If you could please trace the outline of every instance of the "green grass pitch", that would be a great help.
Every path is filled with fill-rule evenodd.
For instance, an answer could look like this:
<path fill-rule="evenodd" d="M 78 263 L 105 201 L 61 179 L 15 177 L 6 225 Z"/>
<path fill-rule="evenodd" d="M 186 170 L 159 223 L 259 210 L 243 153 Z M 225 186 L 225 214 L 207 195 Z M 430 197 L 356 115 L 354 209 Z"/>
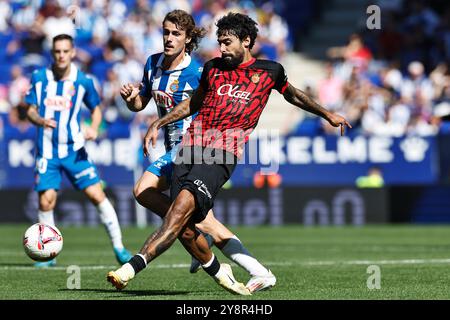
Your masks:
<path fill-rule="evenodd" d="M 58 268 L 43 270 L 34 269 L 31 261 L 22 250 L 22 237 L 27 225 L 1 225 L 0 230 L 0 299 L 65 299 L 106 300 L 110 299 L 195 300 L 253 300 L 347 299 L 450 299 L 450 226 L 405 226 L 325 227 L 306 228 L 299 226 L 267 227 L 232 227 L 252 254 L 272 270 L 277 277 L 277 285 L 269 291 L 259 292 L 250 297 L 233 296 L 221 288 L 203 271 L 190 275 L 189 270 L 190 258 L 178 242 L 144 270 L 122 291 L 116 291 L 106 280 L 106 272 L 117 268 L 104 228 L 74 227 L 60 228 L 64 237 L 64 248 L 57 260 Z M 135 253 L 155 227 L 149 227 L 145 229 L 123 228 L 124 242 Z M 67 281 L 70 276 L 66 268 L 71 265 L 80 266 L 81 289 L 67 289 Z M 379 266 L 381 274 L 380 289 L 369 289 L 366 285 L 371 274 L 366 271 L 371 264 Z M 249 278 L 248 274 L 232 263 L 235 278 L 245 283 Z M 230 262 L 215 248 L 213 249 L 221 262 Z"/>

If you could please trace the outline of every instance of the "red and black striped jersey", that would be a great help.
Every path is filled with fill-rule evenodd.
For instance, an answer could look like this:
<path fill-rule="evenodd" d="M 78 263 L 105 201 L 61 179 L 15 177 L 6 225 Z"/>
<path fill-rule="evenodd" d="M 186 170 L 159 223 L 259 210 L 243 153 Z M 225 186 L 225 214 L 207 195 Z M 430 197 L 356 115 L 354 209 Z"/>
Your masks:
<path fill-rule="evenodd" d="M 288 84 L 286 73 L 282 65 L 276 62 L 268 60 L 261 60 L 253 58 L 249 61 L 233 69 L 228 69 L 222 62 L 222 58 L 216 58 L 207 62 L 204 67 L 200 83 L 205 93 L 203 103 L 197 115 L 191 124 L 183 140 L 183 145 L 187 146 L 191 145 L 221 149 L 234 154 L 238 157 L 242 156 L 244 145 L 248 140 L 249 136 L 256 126 L 262 112 L 265 107 L 272 89 L 274 89 L 283 94 Z"/>

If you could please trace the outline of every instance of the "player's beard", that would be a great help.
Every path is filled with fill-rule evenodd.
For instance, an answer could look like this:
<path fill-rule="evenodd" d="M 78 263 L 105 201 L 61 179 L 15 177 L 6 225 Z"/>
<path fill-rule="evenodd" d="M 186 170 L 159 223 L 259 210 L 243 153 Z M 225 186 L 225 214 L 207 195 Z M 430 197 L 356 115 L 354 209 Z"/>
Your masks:
<path fill-rule="evenodd" d="M 240 64 L 241 64 L 244 58 L 244 52 L 238 52 L 234 55 L 228 55 L 222 56 L 222 60 L 226 68 L 233 69 L 234 69 Z"/>

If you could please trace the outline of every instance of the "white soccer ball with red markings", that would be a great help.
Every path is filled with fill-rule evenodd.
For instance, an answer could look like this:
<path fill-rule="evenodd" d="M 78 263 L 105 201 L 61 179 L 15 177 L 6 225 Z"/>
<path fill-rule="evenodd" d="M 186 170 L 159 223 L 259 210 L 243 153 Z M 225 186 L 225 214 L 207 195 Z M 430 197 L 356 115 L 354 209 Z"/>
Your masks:
<path fill-rule="evenodd" d="M 56 257 L 61 251 L 63 247 L 63 238 L 61 233 L 56 227 L 40 223 L 36 223 L 28 228 L 25 233 L 23 239 L 23 246 L 26 253 L 30 258 L 36 261 L 48 261 Z"/>

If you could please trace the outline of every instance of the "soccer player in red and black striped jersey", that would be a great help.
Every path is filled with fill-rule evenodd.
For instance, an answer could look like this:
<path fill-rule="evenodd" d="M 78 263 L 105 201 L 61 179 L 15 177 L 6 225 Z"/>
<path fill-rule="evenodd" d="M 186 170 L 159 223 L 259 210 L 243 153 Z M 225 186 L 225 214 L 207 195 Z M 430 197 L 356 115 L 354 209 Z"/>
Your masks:
<path fill-rule="evenodd" d="M 129 84 L 122 86 L 121 94 L 130 110 L 137 112 L 146 106 L 150 98 L 156 99 L 160 116 L 170 113 L 175 105 L 190 97 L 199 84 L 203 68 L 199 68 L 198 63 L 188 54 L 195 50 L 203 35 L 203 30 L 195 25 L 193 17 L 183 10 L 175 10 L 168 13 L 163 20 L 164 46 L 164 52 L 150 56 L 144 69 L 143 86 L 141 91 L 137 85 Z M 182 136 L 190 125 L 191 116 L 164 128 L 167 153 L 150 165 L 136 184 L 133 192 L 138 202 L 163 218 L 168 211 L 171 204 L 170 198 L 162 192 L 169 188 L 172 174 L 173 160 L 182 140 Z M 226 256 L 236 263 L 250 274 L 252 282 L 258 290 L 265 290 L 275 285 L 276 277 L 256 259 L 248 251 L 237 236 L 217 220 L 212 211 L 208 215 L 196 228 L 203 232 L 210 246 L 214 243 L 222 252 Z M 212 259 L 212 252 L 202 245 L 207 245 L 199 235 L 196 240 L 198 247 L 187 249 L 193 251 L 190 272 L 196 272 L 204 264 Z M 123 288 L 124 284 L 120 282 L 121 275 L 111 271 L 107 278 L 115 287 Z M 222 272 L 222 279 L 233 279 L 232 269 L 223 264 L 223 268 L 227 273 Z M 235 281 L 233 288 L 242 293 L 250 291 Z M 203 261 L 197 260 L 194 256 L 201 253 Z M 183 241 L 183 237 L 178 237 Z"/>
<path fill-rule="evenodd" d="M 182 146 L 178 152 L 172 177 L 171 194 L 173 202 L 161 226 L 146 242 L 137 261 L 144 257 L 146 264 L 169 248 L 180 234 L 188 232 L 195 236 L 195 224 L 205 219 L 208 212 L 213 206 L 214 200 L 221 187 L 230 177 L 249 137 L 255 127 L 273 89 L 279 91 L 287 101 L 296 106 L 324 118 L 332 125 L 340 128 L 343 135 L 345 126 L 352 127 L 343 117 L 332 113 L 315 102 L 301 91 L 289 83 L 283 67 L 277 62 L 255 59 L 251 53 L 257 34 L 256 22 L 246 15 L 235 13 L 229 13 L 217 22 L 217 34 L 222 56 L 206 63 L 203 71 L 200 85 L 190 99 L 186 99 L 175 107 L 173 111 L 153 123 L 150 127 L 144 139 L 144 154 L 148 156 L 150 139 L 155 146 L 159 128 L 199 112 L 183 138 Z M 134 263 L 127 282 L 147 265 Z M 219 264 L 214 256 L 203 268 L 219 269 Z M 250 292 L 255 291 L 251 282 L 246 285 Z"/>

